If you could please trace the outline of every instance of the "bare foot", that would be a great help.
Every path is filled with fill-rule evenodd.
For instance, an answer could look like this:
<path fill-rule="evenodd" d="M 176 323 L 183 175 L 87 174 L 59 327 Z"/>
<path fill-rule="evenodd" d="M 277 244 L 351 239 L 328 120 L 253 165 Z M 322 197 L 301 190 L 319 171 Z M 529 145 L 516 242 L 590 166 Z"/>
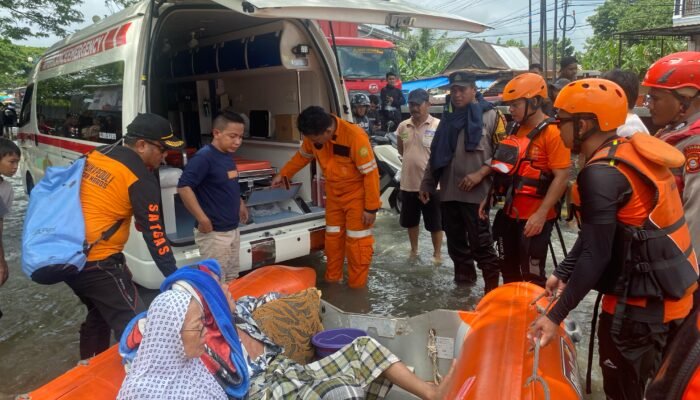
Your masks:
<path fill-rule="evenodd" d="M 435 256 L 435 254 L 432 258 L 432 263 L 434 266 L 438 266 L 442 265 L 442 260 L 440 255 Z"/>
<path fill-rule="evenodd" d="M 411 250 L 409 254 L 409 259 L 414 259 L 418 257 L 418 255 L 417 250 Z"/>

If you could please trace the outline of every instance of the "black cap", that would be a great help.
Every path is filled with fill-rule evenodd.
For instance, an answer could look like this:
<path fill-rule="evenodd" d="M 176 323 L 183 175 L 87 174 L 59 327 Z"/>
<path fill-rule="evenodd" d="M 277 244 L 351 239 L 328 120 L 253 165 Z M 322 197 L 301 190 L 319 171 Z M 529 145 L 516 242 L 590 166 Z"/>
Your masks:
<path fill-rule="evenodd" d="M 553 87 L 557 90 L 560 90 L 570 83 L 572 82 L 569 79 L 565 78 L 559 78 L 552 84 L 550 85 Z"/>
<path fill-rule="evenodd" d="M 454 86 L 454 85 L 466 87 L 474 87 L 475 81 L 475 75 L 467 72 L 459 71 L 455 71 L 449 75 L 449 86 Z"/>
<path fill-rule="evenodd" d="M 419 88 L 414 90 L 409 93 L 408 98 L 408 103 L 421 104 L 425 102 L 429 102 L 429 95 L 427 91 Z"/>
<path fill-rule="evenodd" d="M 174 135 L 170 122 L 166 119 L 158 115 L 149 113 L 143 113 L 137 115 L 135 119 L 127 126 L 127 137 L 141 138 L 143 139 L 157 141 L 164 145 L 167 149 L 177 149 L 182 148 L 184 142 Z"/>

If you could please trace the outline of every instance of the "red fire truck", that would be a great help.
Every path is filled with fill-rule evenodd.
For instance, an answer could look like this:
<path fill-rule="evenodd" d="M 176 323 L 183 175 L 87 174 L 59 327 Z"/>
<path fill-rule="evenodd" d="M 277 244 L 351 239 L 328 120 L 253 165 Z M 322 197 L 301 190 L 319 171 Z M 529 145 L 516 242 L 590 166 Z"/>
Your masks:
<path fill-rule="evenodd" d="M 353 23 L 333 22 L 333 34 L 332 36 L 328 21 L 319 21 L 320 26 L 327 37 L 331 46 L 336 45 L 339 62 L 346 89 L 349 93 L 362 92 L 370 94 L 378 94 L 386 84 L 385 76 L 387 72 L 392 71 L 398 74 L 398 65 L 395 48 L 392 42 L 379 39 L 358 37 L 358 25 Z M 397 83 L 397 87 L 401 87 L 400 79 Z"/>

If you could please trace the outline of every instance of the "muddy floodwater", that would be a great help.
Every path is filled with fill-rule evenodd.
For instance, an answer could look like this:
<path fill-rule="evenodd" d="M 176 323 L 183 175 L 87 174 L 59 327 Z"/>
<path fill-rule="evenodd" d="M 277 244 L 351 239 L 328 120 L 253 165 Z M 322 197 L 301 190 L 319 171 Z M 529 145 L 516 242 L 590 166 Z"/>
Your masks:
<path fill-rule="evenodd" d="M 46 286 L 33 283 L 22 274 L 20 268 L 20 255 L 22 223 L 27 204 L 27 197 L 22 188 L 20 178 L 11 178 L 16 191 L 13 213 L 5 220 L 4 239 L 5 253 L 10 266 L 10 280 L 0 290 L 0 308 L 4 314 L 0 321 L 0 399 L 9 399 L 38 387 L 72 367 L 78 362 L 78 330 L 85 314 L 84 306 L 65 284 Z M 452 265 L 444 245 L 442 250 L 443 264 L 437 267 L 431 263 L 432 247 L 429 234 L 421 232 L 418 259 L 408 259 L 409 247 L 406 231 L 399 226 L 397 213 L 385 210 L 378 214 L 375 231 L 375 253 L 367 289 L 352 290 L 343 285 L 328 285 L 319 280 L 318 285 L 326 300 L 346 311 L 397 316 L 411 316 L 439 308 L 472 310 L 478 302 L 483 292 L 483 284 L 480 280 L 474 287 L 456 286 L 452 280 Z M 578 359 L 582 386 L 584 381 L 590 324 L 594 296 L 589 295 L 573 314 L 581 325 L 584 339 L 578 345 Z M 316 267 L 318 277 L 322 279 L 324 260 L 321 253 L 287 262 L 292 265 Z M 603 399 L 601 375 L 595 358 L 593 373 L 593 395 L 587 399 Z M 562 227 L 566 245 L 570 249 L 575 237 L 574 230 Z M 555 248 L 558 260 L 562 258 L 559 242 L 555 239 Z"/>

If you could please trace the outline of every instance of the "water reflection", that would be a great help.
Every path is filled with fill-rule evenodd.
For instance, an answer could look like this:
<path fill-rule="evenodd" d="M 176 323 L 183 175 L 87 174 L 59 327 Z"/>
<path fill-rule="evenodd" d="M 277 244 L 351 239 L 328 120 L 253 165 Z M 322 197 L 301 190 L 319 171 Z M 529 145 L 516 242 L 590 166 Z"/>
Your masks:
<path fill-rule="evenodd" d="M 15 209 L 5 222 L 4 244 L 11 275 L 9 282 L 0 289 L 0 307 L 5 315 L 0 321 L 0 372 L 3 381 L 0 387 L 0 399 L 12 399 L 16 394 L 28 392 L 73 367 L 78 362 L 78 328 L 84 317 L 84 307 L 65 284 L 46 286 L 32 283 L 21 273 L 19 257 L 23 215 L 28 203 L 19 178 L 11 178 L 15 191 Z M 437 267 L 431 263 L 432 249 L 429 233 L 421 231 L 418 258 L 408 259 L 409 245 L 406 231 L 398 225 L 398 215 L 384 211 L 377 218 L 375 255 L 366 289 L 350 289 L 344 284 L 327 284 L 320 279 L 318 285 L 325 299 L 344 310 L 355 312 L 399 316 L 410 316 L 438 308 L 472 310 L 483 293 L 483 284 L 480 278 L 475 286 L 459 286 L 454 283 L 452 264 L 443 245 L 443 265 Z M 583 324 L 584 340 L 578 347 L 579 367 L 583 374 L 585 368 L 589 326 L 593 299 L 590 294 L 573 314 Z M 292 265 L 314 266 L 322 279 L 324 262 L 322 254 L 315 254 L 288 262 Z M 598 367 L 594 371 L 594 391 L 600 394 L 602 385 Z M 563 229 L 568 249 L 576 236 L 573 231 Z M 597 394 L 589 399 L 602 399 L 603 395 Z M 558 244 L 554 247 L 561 254 Z"/>

